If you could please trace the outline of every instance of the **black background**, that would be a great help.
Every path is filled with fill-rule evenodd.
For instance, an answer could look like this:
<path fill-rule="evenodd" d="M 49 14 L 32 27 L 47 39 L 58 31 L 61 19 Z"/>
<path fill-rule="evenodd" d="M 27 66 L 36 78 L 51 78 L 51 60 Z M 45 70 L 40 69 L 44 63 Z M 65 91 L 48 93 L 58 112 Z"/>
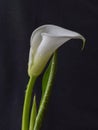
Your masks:
<path fill-rule="evenodd" d="M 28 80 L 27 69 L 28 58 L 30 42 L 29 41 L 32 31 L 37 27 L 44 24 L 53 24 L 61 26 L 65 28 L 73 30 L 82 34 L 86 39 L 86 45 L 84 51 L 81 51 L 81 47 L 82 43 L 80 40 L 72 40 L 61 47 L 58 52 L 58 63 L 57 72 L 49 105 L 45 120 L 43 126 L 42 130 L 94 130 L 98 129 L 98 57 L 97 59 L 98 51 L 98 4 L 97 0 L 7 0 L 0 0 L 0 130 L 21 130 L 21 118 L 24 94 Z M 39 101 L 41 87 L 40 85 L 41 81 L 40 77 L 36 85 L 35 91 Z"/>

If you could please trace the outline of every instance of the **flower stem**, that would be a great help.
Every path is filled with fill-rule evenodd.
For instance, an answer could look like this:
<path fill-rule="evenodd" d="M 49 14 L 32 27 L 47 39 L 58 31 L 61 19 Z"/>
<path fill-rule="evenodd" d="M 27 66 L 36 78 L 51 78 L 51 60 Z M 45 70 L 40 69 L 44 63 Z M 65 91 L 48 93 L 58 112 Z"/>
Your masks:
<path fill-rule="evenodd" d="M 36 80 L 37 77 L 33 76 L 31 77 L 30 77 L 27 87 L 25 94 L 24 104 L 23 109 L 22 122 L 22 130 L 29 130 L 29 124 L 30 118 L 29 120 L 30 112 L 30 108 L 32 95 L 34 84 Z"/>

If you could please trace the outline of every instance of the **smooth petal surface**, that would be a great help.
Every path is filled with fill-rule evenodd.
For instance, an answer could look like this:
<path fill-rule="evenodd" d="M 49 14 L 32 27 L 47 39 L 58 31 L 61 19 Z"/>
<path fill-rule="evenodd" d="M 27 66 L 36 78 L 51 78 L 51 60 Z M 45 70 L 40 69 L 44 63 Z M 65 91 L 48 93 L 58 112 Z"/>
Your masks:
<path fill-rule="evenodd" d="M 31 39 L 31 44 L 29 56 L 28 68 L 28 72 L 29 76 L 33 74 L 34 75 L 39 75 L 42 71 L 47 63 L 49 59 L 56 49 L 58 48 L 69 40 L 72 39 L 82 39 L 84 43 L 85 40 L 83 36 L 78 33 L 71 31 L 67 29 L 62 28 L 54 25 L 44 25 L 42 26 L 41 26 L 35 30 L 32 34 Z"/>

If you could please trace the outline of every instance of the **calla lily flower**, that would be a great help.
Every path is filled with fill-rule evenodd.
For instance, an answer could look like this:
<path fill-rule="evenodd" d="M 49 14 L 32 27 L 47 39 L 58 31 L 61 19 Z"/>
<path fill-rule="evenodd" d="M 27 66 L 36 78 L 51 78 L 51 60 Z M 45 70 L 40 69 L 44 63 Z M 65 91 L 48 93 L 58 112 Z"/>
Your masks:
<path fill-rule="evenodd" d="M 44 25 L 39 27 L 35 30 L 34 31 L 31 36 L 30 43 L 29 62 L 28 60 L 28 72 L 29 76 L 35 75 L 36 76 L 40 75 L 47 63 L 52 55 L 56 50 L 58 48 L 65 43 L 71 39 L 80 39 L 84 41 L 82 42 L 85 43 L 85 38 L 80 34 L 76 32 L 68 30 L 69 29 L 65 29 L 61 27 L 54 25 Z M 84 44 L 83 45 L 84 48 Z"/>

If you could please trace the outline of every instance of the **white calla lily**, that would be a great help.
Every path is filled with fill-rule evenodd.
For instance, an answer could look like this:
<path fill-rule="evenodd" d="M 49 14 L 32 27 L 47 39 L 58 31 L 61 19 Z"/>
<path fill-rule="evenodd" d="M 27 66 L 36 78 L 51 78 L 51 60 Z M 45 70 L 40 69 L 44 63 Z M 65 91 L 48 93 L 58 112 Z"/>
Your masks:
<path fill-rule="evenodd" d="M 40 74 L 43 70 L 48 61 L 51 56 L 55 51 L 58 48 L 66 42 L 71 39 L 82 39 L 83 41 L 83 43 L 85 43 L 85 38 L 81 35 L 80 34 L 73 31 L 68 30 L 58 26 L 54 25 L 45 25 L 38 27 L 32 34 L 31 36 L 29 57 L 28 66 L 28 72 L 29 76 L 33 75 L 37 76 L 40 75 Z M 84 46 L 84 44 L 82 45 Z"/>

